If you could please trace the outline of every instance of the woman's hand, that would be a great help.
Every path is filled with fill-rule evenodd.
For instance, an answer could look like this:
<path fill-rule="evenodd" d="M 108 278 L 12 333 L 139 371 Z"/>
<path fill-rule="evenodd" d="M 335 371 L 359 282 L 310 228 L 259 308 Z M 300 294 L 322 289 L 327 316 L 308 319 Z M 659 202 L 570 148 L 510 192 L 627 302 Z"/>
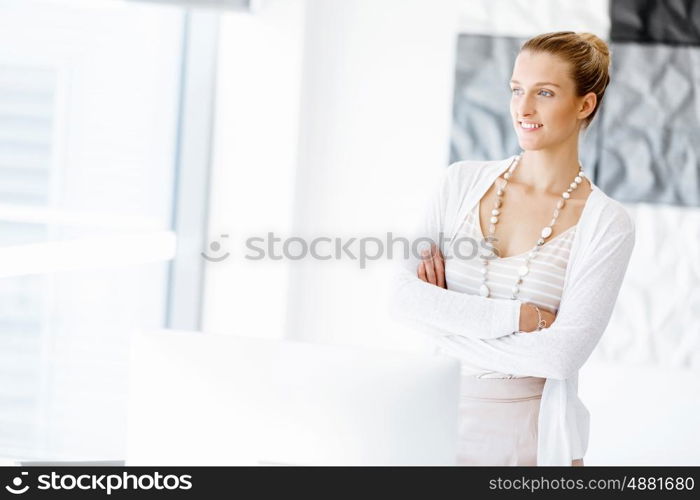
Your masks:
<path fill-rule="evenodd" d="M 444 259 L 437 245 L 431 244 L 430 250 L 423 250 L 421 255 L 423 259 L 419 265 L 417 274 L 420 279 L 424 281 L 443 288 L 446 288 L 445 276 Z"/>
<path fill-rule="evenodd" d="M 534 305 L 529 303 L 524 302 L 521 306 L 519 328 L 523 332 L 530 332 L 537 331 L 538 325 L 538 315 Z M 545 328 L 550 327 L 557 315 L 541 307 L 539 307 L 541 317 L 545 323 Z"/>
<path fill-rule="evenodd" d="M 432 244 L 429 250 L 425 249 L 422 253 L 422 260 L 419 264 L 417 274 L 420 279 L 426 282 L 442 288 L 446 288 L 444 259 L 437 245 Z M 538 319 L 537 311 L 533 304 L 524 302 L 521 306 L 519 328 L 520 332 L 532 332 L 537 331 L 538 325 Z M 541 307 L 540 308 L 540 315 L 545 323 L 545 328 L 551 326 L 557 315 Z"/>

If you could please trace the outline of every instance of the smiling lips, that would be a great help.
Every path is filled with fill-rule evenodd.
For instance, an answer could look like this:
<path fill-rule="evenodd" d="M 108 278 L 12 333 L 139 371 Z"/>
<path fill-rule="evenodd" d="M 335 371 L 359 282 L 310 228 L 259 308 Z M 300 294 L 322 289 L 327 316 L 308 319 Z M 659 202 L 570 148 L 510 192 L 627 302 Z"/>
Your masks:
<path fill-rule="evenodd" d="M 525 130 L 526 131 L 534 131 L 539 129 L 542 128 L 542 124 L 539 124 L 531 122 L 524 122 L 522 121 L 518 123 L 520 123 L 521 129 Z"/>

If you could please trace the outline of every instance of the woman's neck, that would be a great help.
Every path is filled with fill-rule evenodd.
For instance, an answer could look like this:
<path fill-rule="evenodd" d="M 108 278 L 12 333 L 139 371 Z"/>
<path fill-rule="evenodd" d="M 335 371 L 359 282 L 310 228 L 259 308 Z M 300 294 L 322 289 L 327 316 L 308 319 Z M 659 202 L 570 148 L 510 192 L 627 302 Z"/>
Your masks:
<path fill-rule="evenodd" d="M 558 195 L 567 190 L 571 182 L 573 182 L 580 169 L 577 149 L 569 149 L 565 151 L 548 151 L 544 150 L 530 151 L 524 151 L 514 176 L 517 181 L 529 187 L 536 194 L 545 193 Z"/>

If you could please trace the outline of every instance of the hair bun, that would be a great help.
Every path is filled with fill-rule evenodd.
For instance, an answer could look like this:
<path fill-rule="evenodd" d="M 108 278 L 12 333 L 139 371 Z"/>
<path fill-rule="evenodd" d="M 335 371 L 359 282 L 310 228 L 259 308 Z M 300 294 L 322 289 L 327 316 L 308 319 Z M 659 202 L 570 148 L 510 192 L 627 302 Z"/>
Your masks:
<path fill-rule="evenodd" d="M 590 44 L 602 54 L 607 57 L 611 56 L 610 55 L 610 51 L 607 43 L 600 38 L 596 35 L 592 33 L 588 32 L 582 32 L 578 33 L 579 37 L 584 41 Z"/>

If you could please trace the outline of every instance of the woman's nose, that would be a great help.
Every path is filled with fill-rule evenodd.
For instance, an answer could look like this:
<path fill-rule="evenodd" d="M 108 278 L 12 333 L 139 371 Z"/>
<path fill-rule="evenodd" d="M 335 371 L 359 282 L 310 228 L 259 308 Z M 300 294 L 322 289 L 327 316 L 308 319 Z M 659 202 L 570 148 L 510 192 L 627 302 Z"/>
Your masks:
<path fill-rule="evenodd" d="M 517 109 L 520 116 L 527 116 L 533 114 L 534 112 L 533 102 L 531 98 L 527 96 L 521 96 L 518 102 Z"/>

